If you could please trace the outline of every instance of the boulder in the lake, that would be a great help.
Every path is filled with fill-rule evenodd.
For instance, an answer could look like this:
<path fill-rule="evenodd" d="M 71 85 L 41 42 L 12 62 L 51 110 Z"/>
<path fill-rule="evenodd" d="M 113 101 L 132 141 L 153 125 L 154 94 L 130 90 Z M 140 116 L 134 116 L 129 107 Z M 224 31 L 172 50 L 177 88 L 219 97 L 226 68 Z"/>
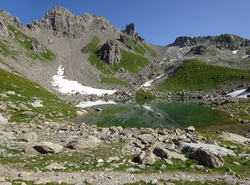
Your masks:
<path fill-rule="evenodd" d="M 195 160 L 196 160 L 201 164 L 206 166 L 210 168 L 219 168 L 223 167 L 224 163 L 224 160 L 218 155 L 214 154 L 208 150 L 204 148 L 200 147 L 202 148 L 199 148 L 195 151 L 192 153 L 190 157 Z"/>

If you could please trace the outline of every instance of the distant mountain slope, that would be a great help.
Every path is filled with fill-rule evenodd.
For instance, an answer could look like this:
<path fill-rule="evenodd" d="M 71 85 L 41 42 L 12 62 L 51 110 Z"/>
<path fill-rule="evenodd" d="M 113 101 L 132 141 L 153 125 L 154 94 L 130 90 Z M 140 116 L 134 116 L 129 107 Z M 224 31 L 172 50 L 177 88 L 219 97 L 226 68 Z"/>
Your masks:
<path fill-rule="evenodd" d="M 239 68 L 250 69 L 250 41 L 235 35 L 229 34 L 224 34 L 219 36 L 197 37 L 178 37 L 175 42 L 166 46 L 159 46 L 146 43 L 144 39 L 140 37 L 133 23 L 127 25 L 124 31 L 115 27 L 105 18 L 101 16 L 85 13 L 79 16 L 62 7 L 55 7 L 47 12 L 43 18 L 25 26 L 21 24 L 17 17 L 13 17 L 5 11 L 0 11 L 0 67 L 6 70 L 22 76 L 41 85 L 48 90 L 53 92 L 58 93 L 52 86 L 52 80 L 59 66 L 63 66 L 65 78 L 76 81 L 86 86 L 109 89 L 137 89 L 144 83 L 157 77 L 162 76 L 162 78 L 157 80 L 161 81 L 165 80 L 175 72 L 185 59 L 197 58 L 215 65 L 226 66 L 232 68 Z"/>

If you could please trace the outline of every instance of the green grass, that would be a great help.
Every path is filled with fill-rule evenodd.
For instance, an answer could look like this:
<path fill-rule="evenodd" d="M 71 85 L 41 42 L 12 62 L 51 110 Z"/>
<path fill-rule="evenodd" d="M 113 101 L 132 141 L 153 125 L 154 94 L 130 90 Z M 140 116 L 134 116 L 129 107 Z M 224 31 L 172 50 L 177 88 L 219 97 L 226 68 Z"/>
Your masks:
<path fill-rule="evenodd" d="M 101 76 L 101 83 L 116 84 L 122 86 L 126 86 L 131 85 L 127 82 L 122 80 L 112 77 Z"/>
<path fill-rule="evenodd" d="M 56 56 L 47 48 L 43 45 L 41 45 L 45 48 L 46 52 L 47 53 L 37 53 L 33 52 L 31 48 L 32 48 L 32 42 L 35 42 L 40 43 L 34 38 L 32 38 L 26 35 L 9 24 L 8 27 L 8 29 L 14 33 L 15 37 L 15 38 L 20 45 L 27 50 L 26 55 L 31 58 L 33 59 L 37 59 L 43 61 L 52 61 L 54 60 Z"/>
<path fill-rule="evenodd" d="M 157 54 L 155 51 L 144 43 L 143 44 L 144 48 L 146 48 L 146 49 L 150 54 L 152 57 L 157 58 L 158 55 Z"/>
<path fill-rule="evenodd" d="M 136 45 L 132 39 L 128 36 L 124 35 L 123 37 L 127 45 L 131 46 L 134 50 L 135 52 L 139 54 L 144 55 L 146 51 L 144 47 L 141 45 Z"/>
<path fill-rule="evenodd" d="M 133 73 L 137 73 L 138 72 L 143 68 L 147 67 L 149 65 L 150 61 L 146 58 L 140 55 L 137 55 L 135 54 L 121 49 L 120 52 L 121 50 L 122 59 L 119 63 L 114 65 L 114 69 L 119 69 L 123 68 L 129 72 Z"/>
<path fill-rule="evenodd" d="M 91 53 L 88 59 L 91 64 L 91 65 L 96 66 L 97 69 L 101 71 L 105 74 L 108 75 L 114 75 L 116 70 L 123 68 L 129 72 L 133 73 L 137 73 L 138 72 L 143 68 L 147 66 L 150 62 L 149 60 L 142 56 L 127 51 L 121 50 L 122 59 L 119 63 L 114 65 L 115 66 L 111 66 L 105 62 L 99 59 L 98 56 L 97 52 L 100 47 L 99 45 L 100 41 L 98 37 L 95 36 L 90 43 L 87 44 L 82 50 L 83 53 Z"/>
<path fill-rule="evenodd" d="M 16 52 L 12 51 L 10 51 L 0 40 L 0 54 L 1 54 L 6 57 L 7 56 L 9 56 L 16 60 L 15 56 Z"/>
<path fill-rule="evenodd" d="M 169 90 L 178 91 L 186 90 L 191 91 L 198 91 L 211 92 L 216 89 L 219 89 L 226 85 L 228 85 L 232 82 L 242 83 L 243 82 L 250 82 L 250 70 L 246 70 L 234 69 L 218 66 L 210 65 L 196 59 L 191 59 L 185 61 L 179 68 L 177 72 L 171 76 L 168 80 L 158 86 L 157 89 L 161 91 L 165 91 Z"/>
<path fill-rule="evenodd" d="M 39 85 L 27 79 L 8 72 L 0 68 L 0 93 L 3 93 L 7 91 L 15 91 L 16 95 L 9 95 L 9 98 L 0 98 L 0 101 L 11 101 L 16 104 L 23 102 L 28 105 L 31 109 L 32 107 L 26 103 L 32 102 L 33 98 L 35 97 L 44 102 L 41 103 L 45 106 L 41 108 L 33 108 L 33 111 L 36 115 L 40 114 L 44 114 L 48 118 L 63 118 L 75 116 L 76 108 L 72 105 L 67 104 L 66 102 L 62 101 L 55 95 L 49 92 Z M 19 114 L 23 111 L 14 111 L 10 114 L 12 115 L 10 121 L 22 122 L 23 121 L 29 121 L 35 117 L 33 116 L 22 116 Z M 63 116 L 55 116 L 59 113 L 63 114 Z M 20 94 L 19 97 L 17 94 Z"/>
<path fill-rule="evenodd" d="M 101 71 L 105 74 L 109 75 L 113 75 L 115 74 L 115 70 L 109 65 L 103 61 L 98 58 L 97 50 L 98 51 L 100 47 L 99 45 L 100 41 L 100 39 L 99 38 L 95 36 L 90 43 L 89 43 L 81 50 L 83 54 L 84 53 L 91 53 L 88 59 L 91 64 L 91 65 L 96 66 L 97 69 Z"/>

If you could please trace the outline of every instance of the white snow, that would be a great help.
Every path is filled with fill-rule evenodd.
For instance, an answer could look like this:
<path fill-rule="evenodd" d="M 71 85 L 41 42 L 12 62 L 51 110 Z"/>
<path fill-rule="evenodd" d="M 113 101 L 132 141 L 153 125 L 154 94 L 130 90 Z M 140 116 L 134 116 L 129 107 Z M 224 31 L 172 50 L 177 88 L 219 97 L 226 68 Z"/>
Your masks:
<path fill-rule="evenodd" d="M 141 106 L 147 110 L 154 112 L 154 111 L 151 107 L 147 105 L 145 105 Z"/>
<path fill-rule="evenodd" d="M 160 79 L 164 74 L 161 75 L 152 80 L 150 80 L 146 82 L 142 85 L 141 84 L 140 88 L 147 88 L 151 86 L 154 81 L 155 80 Z"/>
<path fill-rule="evenodd" d="M 238 90 L 230 93 L 226 95 L 233 97 L 242 98 L 247 98 L 247 95 L 250 95 L 250 91 L 246 91 L 246 89 L 241 89 L 243 90 Z"/>
<path fill-rule="evenodd" d="M 113 101 L 109 101 L 105 102 L 107 101 L 98 100 L 93 102 L 89 101 L 85 102 L 81 102 L 77 105 L 75 106 L 78 107 L 85 108 L 98 105 L 111 104 L 117 104 L 117 103 Z"/>
<path fill-rule="evenodd" d="M 234 54 L 237 54 L 238 50 L 235 50 L 231 52 Z"/>
<path fill-rule="evenodd" d="M 72 81 L 67 79 L 63 76 L 64 74 L 64 69 L 61 64 L 58 69 L 57 75 L 54 75 L 53 78 L 52 86 L 56 87 L 56 89 L 60 92 L 64 94 L 74 94 L 77 92 L 81 93 L 79 94 L 84 94 L 88 95 L 93 94 L 98 96 L 102 96 L 104 94 L 113 94 L 117 91 L 115 90 L 107 90 L 94 88 L 86 86 L 84 86 L 76 81 Z"/>
<path fill-rule="evenodd" d="M 248 55 L 244 56 L 242 56 L 242 58 L 246 58 L 250 56 Z"/>

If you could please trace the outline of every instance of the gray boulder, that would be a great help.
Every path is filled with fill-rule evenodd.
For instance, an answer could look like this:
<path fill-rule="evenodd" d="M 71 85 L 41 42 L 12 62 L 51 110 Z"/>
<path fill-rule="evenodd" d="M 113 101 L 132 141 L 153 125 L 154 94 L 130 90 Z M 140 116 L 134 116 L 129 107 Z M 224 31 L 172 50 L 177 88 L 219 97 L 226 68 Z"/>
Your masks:
<path fill-rule="evenodd" d="M 17 108 L 21 110 L 28 110 L 29 109 L 25 104 L 21 103 L 19 104 L 18 104 Z"/>
<path fill-rule="evenodd" d="M 153 150 L 147 150 L 143 151 L 139 154 L 138 159 L 141 164 L 150 164 L 150 165 L 155 163 L 156 161 L 155 157 L 152 151 Z"/>
<path fill-rule="evenodd" d="M 141 134 L 143 135 L 138 135 L 140 136 L 136 137 L 144 143 L 154 143 L 158 142 L 158 139 L 153 136 L 154 135 L 148 134 Z"/>
<path fill-rule="evenodd" d="M 32 116 L 36 115 L 31 111 L 25 111 L 20 114 L 21 115 Z"/>
<path fill-rule="evenodd" d="M 61 152 L 63 148 L 61 145 L 49 142 L 42 142 L 40 143 L 35 144 L 32 146 L 28 146 L 25 150 L 26 153 L 29 154 L 48 154 L 48 153 L 52 154 L 56 154 Z"/>
<path fill-rule="evenodd" d="M 100 143 L 100 140 L 97 138 L 93 136 L 87 135 L 89 136 L 86 136 L 76 141 L 70 141 L 67 145 L 66 147 L 72 149 L 80 150 L 93 148 L 97 147 Z"/>
<path fill-rule="evenodd" d="M 20 142 L 36 142 L 38 140 L 38 136 L 35 132 L 31 132 L 29 133 L 25 133 L 18 136 L 16 140 Z"/>
<path fill-rule="evenodd" d="M 170 151 L 162 147 L 158 146 L 154 148 L 153 153 L 158 157 L 169 159 L 175 158 L 176 159 L 180 159 L 184 161 L 188 160 L 187 159 L 184 155 L 180 154 L 179 153 Z"/>
<path fill-rule="evenodd" d="M 197 143 L 191 143 L 181 142 L 178 146 L 178 150 L 182 151 L 183 153 L 188 152 L 193 152 L 202 147 L 203 148 L 207 150 L 213 154 L 216 155 L 223 157 L 221 156 L 226 156 L 230 155 L 232 156 L 236 156 L 236 155 L 233 151 L 226 148 L 211 144 Z"/>
<path fill-rule="evenodd" d="M 196 160 L 203 165 L 204 165 L 210 168 L 219 168 L 223 167 L 224 163 L 224 160 L 218 155 L 214 154 L 208 150 L 204 148 L 200 147 L 202 148 L 199 148 L 195 151 L 192 153 L 190 157 L 195 160 Z"/>

